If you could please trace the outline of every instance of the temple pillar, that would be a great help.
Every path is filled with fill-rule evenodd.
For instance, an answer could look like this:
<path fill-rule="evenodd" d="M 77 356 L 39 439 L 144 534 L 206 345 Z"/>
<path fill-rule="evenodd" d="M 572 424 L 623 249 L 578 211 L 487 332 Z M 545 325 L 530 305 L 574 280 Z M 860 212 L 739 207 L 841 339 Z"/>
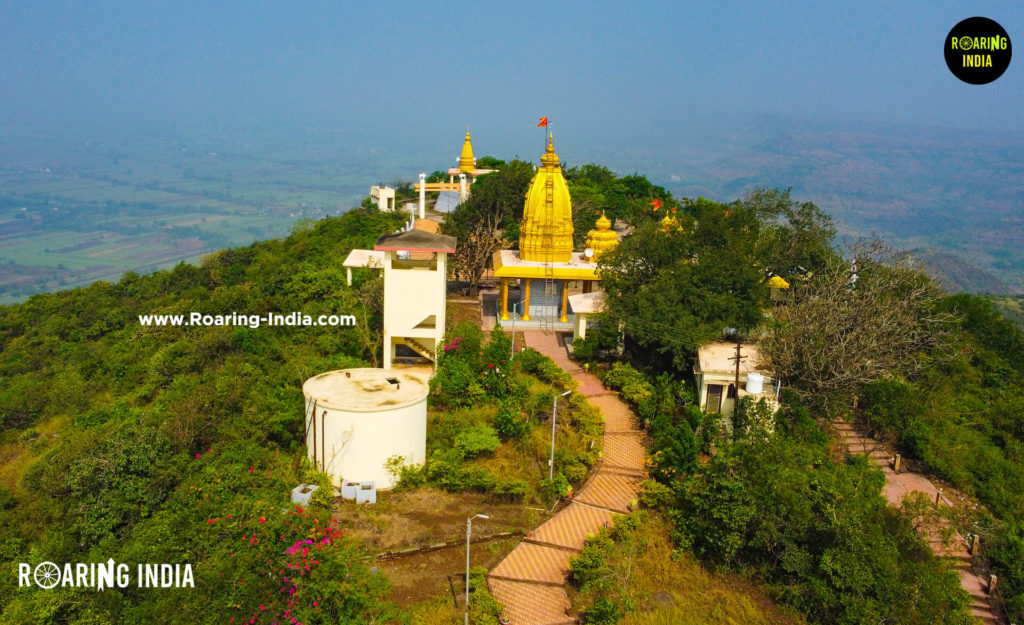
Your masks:
<path fill-rule="evenodd" d="M 500 297 L 500 313 L 499 320 L 504 321 L 509 319 L 508 310 L 508 278 L 501 278 Z"/>
<path fill-rule="evenodd" d="M 561 314 L 559 321 L 563 323 L 568 322 L 568 283 L 566 280 L 562 280 L 562 289 Z"/>
<path fill-rule="evenodd" d="M 530 308 L 530 293 L 531 279 L 524 277 L 523 282 L 524 310 L 520 320 L 525 321 L 530 321 L 531 319 L 529 312 Z"/>

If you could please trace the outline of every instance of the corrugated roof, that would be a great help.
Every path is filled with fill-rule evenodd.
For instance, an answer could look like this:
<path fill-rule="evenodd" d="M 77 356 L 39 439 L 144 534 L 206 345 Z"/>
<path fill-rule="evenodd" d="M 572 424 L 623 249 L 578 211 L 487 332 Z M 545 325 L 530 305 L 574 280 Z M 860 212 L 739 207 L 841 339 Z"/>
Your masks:
<path fill-rule="evenodd" d="M 441 191 L 434 205 L 434 210 L 441 213 L 450 213 L 454 211 L 457 206 L 461 203 L 460 193 L 455 191 Z"/>
<path fill-rule="evenodd" d="M 454 253 L 456 246 L 456 239 L 450 236 L 414 229 L 406 231 L 384 235 L 375 242 L 374 249 L 378 251 L 417 251 Z"/>

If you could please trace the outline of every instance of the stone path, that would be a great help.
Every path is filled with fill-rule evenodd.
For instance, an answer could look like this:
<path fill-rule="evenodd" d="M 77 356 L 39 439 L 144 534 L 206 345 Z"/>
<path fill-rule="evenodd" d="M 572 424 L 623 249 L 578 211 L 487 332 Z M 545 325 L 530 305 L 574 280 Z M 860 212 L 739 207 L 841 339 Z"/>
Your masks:
<path fill-rule="evenodd" d="M 571 606 L 564 588 L 567 578 L 570 560 L 582 550 L 586 538 L 611 523 L 616 514 L 628 512 L 639 496 L 646 455 L 643 434 L 636 426 L 635 416 L 627 404 L 605 389 L 597 377 L 584 371 L 570 359 L 557 334 L 526 331 L 526 345 L 550 357 L 579 383 L 577 390 L 602 412 L 605 423 L 603 457 L 596 473 L 573 499 L 572 503 L 532 532 L 488 574 L 488 586 L 492 594 L 504 607 L 504 614 L 511 625 L 568 625 L 576 622 L 569 614 Z"/>
<path fill-rule="evenodd" d="M 844 421 L 836 421 L 834 427 L 841 441 L 845 443 L 852 454 L 867 454 L 872 464 L 882 468 L 886 479 L 883 494 L 892 505 L 898 506 L 909 493 L 922 492 L 933 502 L 938 495 L 948 505 L 949 501 L 942 497 L 937 487 L 923 475 L 903 470 L 897 474 L 892 467 L 893 454 L 872 438 L 858 434 L 852 424 Z M 951 545 L 945 545 L 936 532 L 927 538 L 937 554 L 951 559 L 960 576 L 962 587 L 971 595 L 971 614 L 986 624 L 997 624 L 1003 622 L 988 603 L 988 581 L 973 573 L 967 540 L 957 533 Z"/>

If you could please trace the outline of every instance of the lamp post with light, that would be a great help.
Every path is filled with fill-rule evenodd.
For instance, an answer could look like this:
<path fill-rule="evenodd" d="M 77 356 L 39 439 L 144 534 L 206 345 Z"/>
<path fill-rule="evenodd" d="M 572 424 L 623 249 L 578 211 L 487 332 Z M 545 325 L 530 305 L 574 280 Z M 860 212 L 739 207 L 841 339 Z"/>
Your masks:
<path fill-rule="evenodd" d="M 549 460 L 549 481 L 553 480 L 553 459 L 555 444 L 555 431 L 557 410 L 558 398 L 568 396 L 572 391 L 565 391 L 565 392 L 555 397 L 554 401 L 552 417 L 551 440 L 551 448 Z"/>
<path fill-rule="evenodd" d="M 467 529 L 466 560 L 465 585 L 465 616 L 464 621 L 465 625 L 469 625 L 469 584 L 470 562 L 470 552 L 471 534 L 472 520 L 476 518 L 489 519 L 489 516 L 484 514 L 477 514 L 467 519 Z"/>

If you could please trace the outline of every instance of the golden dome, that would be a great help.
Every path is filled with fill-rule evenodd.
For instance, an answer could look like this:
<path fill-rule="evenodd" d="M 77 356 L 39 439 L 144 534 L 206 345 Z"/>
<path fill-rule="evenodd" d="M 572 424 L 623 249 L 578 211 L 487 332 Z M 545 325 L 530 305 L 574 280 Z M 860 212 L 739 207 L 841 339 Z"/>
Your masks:
<path fill-rule="evenodd" d="M 464 141 L 464 143 L 458 162 L 458 168 L 460 172 L 470 174 L 475 173 L 475 159 L 473 153 L 469 131 L 467 130 Z"/>
<path fill-rule="evenodd" d="M 682 227 L 675 216 L 671 216 L 667 210 L 666 215 L 661 221 L 660 227 L 666 234 L 670 234 L 674 232 L 682 232 Z"/>
<path fill-rule="evenodd" d="M 519 240 L 520 258 L 525 261 L 542 262 L 570 262 L 573 248 L 573 230 L 570 192 L 560 166 L 560 160 L 553 148 L 553 136 L 549 135 L 549 140 L 545 153 L 540 160 L 542 164 L 535 173 L 526 196 Z"/>
<path fill-rule="evenodd" d="M 585 247 L 591 249 L 594 253 L 588 260 L 591 262 L 595 262 L 602 252 L 612 249 L 618 245 L 619 241 L 616 233 L 610 230 L 611 226 L 611 222 L 606 216 L 604 211 L 595 223 L 596 228 L 588 232 Z"/>

